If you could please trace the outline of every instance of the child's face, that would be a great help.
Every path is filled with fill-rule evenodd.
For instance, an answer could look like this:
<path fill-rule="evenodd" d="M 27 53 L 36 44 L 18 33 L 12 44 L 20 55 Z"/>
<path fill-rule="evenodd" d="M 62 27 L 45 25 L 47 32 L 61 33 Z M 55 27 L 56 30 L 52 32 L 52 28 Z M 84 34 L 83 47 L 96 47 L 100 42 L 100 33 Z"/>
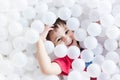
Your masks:
<path fill-rule="evenodd" d="M 78 46 L 80 45 L 78 45 L 76 40 L 75 40 L 73 31 L 69 30 L 67 26 L 65 25 L 62 25 L 58 26 L 59 27 L 55 30 L 52 30 L 50 34 L 49 33 L 50 39 L 55 45 L 55 46 L 59 44 L 64 44 L 68 47 L 72 45 L 80 47 Z"/>

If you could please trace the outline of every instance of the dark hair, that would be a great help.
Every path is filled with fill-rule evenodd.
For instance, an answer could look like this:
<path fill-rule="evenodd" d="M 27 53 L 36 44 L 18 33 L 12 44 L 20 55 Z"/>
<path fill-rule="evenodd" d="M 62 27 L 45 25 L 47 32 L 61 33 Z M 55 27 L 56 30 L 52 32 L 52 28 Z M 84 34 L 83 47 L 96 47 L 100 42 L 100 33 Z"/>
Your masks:
<path fill-rule="evenodd" d="M 59 18 L 57 18 L 55 22 L 55 24 L 54 22 L 52 29 L 53 27 L 55 31 L 58 27 L 58 25 L 66 25 L 66 21 L 62 20 Z M 49 35 L 51 31 L 49 31 L 47 36 L 46 39 L 49 40 L 50 40 L 50 35 Z"/>
<path fill-rule="evenodd" d="M 53 24 L 54 26 L 58 24 L 60 25 L 61 24 L 66 24 L 66 21 L 62 20 L 59 18 L 57 18 L 55 23 Z"/>

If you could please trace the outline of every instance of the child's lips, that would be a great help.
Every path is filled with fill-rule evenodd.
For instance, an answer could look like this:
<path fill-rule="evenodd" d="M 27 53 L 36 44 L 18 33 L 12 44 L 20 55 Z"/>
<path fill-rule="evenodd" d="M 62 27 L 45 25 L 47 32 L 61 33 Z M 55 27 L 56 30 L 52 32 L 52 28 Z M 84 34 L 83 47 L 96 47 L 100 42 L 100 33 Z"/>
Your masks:
<path fill-rule="evenodd" d="M 70 46 L 73 44 L 73 40 L 71 40 L 67 46 L 69 47 Z"/>

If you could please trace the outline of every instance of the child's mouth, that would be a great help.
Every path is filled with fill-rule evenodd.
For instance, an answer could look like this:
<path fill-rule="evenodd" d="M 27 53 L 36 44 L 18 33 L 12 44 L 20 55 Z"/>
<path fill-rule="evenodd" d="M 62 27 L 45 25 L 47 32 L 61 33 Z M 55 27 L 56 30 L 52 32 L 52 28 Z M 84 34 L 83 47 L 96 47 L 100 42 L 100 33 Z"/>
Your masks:
<path fill-rule="evenodd" d="M 73 40 L 71 40 L 67 46 L 69 47 L 70 46 L 73 44 Z"/>

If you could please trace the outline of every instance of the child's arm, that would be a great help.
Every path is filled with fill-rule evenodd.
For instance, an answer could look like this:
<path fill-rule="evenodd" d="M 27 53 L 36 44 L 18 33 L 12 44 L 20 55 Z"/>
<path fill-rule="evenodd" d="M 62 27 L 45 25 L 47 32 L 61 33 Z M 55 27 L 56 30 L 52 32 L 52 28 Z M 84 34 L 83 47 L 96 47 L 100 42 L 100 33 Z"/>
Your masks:
<path fill-rule="evenodd" d="M 48 30 L 52 30 L 48 27 L 46 27 L 45 30 L 41 35 L 39 40 L 37 44 L 37 57 L 41 70 L 44 74 L 55 74 L 56 75 L 61 73 L 61 68 L 60 67 L 57 63 L 53 62 L 51 64 L 51 60 L 48 55 L 46 51 L 44 46 L 44 42 L 42 41 L 44 41 L 46 37 L 48 32 L 50 31 Z"/>

